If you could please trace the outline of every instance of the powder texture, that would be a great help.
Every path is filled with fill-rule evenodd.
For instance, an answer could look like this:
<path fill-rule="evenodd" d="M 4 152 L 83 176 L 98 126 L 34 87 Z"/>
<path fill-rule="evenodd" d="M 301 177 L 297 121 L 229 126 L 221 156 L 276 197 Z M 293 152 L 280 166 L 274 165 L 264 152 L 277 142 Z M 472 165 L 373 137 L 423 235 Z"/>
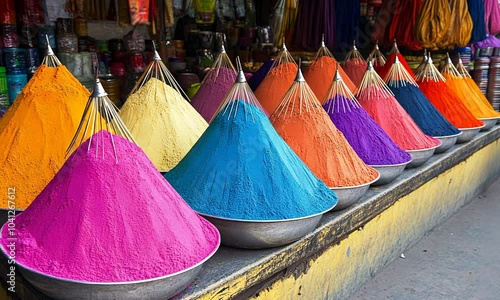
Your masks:
<path fill-rule="evenodd" d="M 234 219 L 255 220 L 278 220 L 303 217 L 323 212 L 333 207 L 338 202 L 335 194 L 320 181 L 280 137 L 273 128 L 266 115 L 252 104 L 239 100 L 236 108 L 236 115 L 220 112 L 193 148 L 179 164 L 164 176 L 196 211 L 210 215 Z"/>
<path fill-rule="evenodd" d="M 202 83 L 198 91 L 192 99 L 191 104 L 207 122 L 210 122 L 217 110 L 222 103 L 227 93 L 235 82 L 236 76 L 236 72 L 230 68 L 222 66 L 211 70 Z"/>
<path fill-rule="evenodd" d="M 89 95 L 88 91 L 64 66 L 52 67 L 41 65 L 7 112 L 0 120 L 0 165 L 3 171 L 0 177 L 0 189 L 7 191 L 8 187 L 16 187 L 16 209 L 24 209 L 29 205 L 54 176 L 66 160 L 66 150 L 74 136 L 84 111 Z M 1 208 L 7 208 L 7 197 L 2 197 Z"/>
<path fill-rule="evenodd" d="M 488 100 L 484 95 L 477 84 L 472 78 L 468 77 L 464 77 L 464 79 L 466 82 L 469 88 L 477 95 L 478 95 L 481 100 L 484 106 L 488 107 L 489 109 L 494 110 L 494 109 L 491 104 Z"/>
<path fill-rule="evenodd" d="M 268 75 L 264 79 L 255 92 L 255 95 L 267 113 L 271 114 L 279 104 L 281 100 L 293 83 L 298 69 L 297 65 L 291 61 L 280 65 L 272 69 Z"/>
<path fill-rule="evenodd" d="M 499 117 L 500 113 L 487 106 L 482 99 L 484 96 L 480 91 L 479 95 L 475 90 L 471 89 L 467 83 L 463 78 L 455 77 L 447 73 L 443 74 L 446 79 L 446 83 L 450 89 L 454 92 L 471 113 L 477 118 L 492 118 Z"/>
<path fill-rule="evenodd" d="M 376 179 L 379 174 L 376 170 L 371 167 L 367 166 L 350 145 L 344 136 L 334 125 L 326 112 L 321 106 L 317 99 L 313 99 L 317 102 L 307 110 L 304 106 L 301 113 L 301 105 L 300 101 L 296 101 L 294 107 L 289 107 L 288 111 L 278 115 L 272 115 L 270 119 L 276 130 L 280 135 L 314 173 L 319 178 L 329 187 L 337 187 L 354 186 L 368 183 Z"/>
<path fill-rule="evenodd" d="M 253 91 L 255 91 L 264 79 L 272 67 L 274 60 L 268 59 L 270 60 L 265 61 L 264 63 L 254 74 L 248 81 L 248 84 Z"/>
<path fill-rule="evenodd" d="M 175 89 L 155 78 L 151 78 L 143 87 L 129 97 L 120 112 L 120 116 L 134 137 L 136 141 L 159 171 L 168 171 L 173 167 L 184 157 L 208 126 L 207 122 L 203 118 Z"/>
<path fill-rule="evenodd" d="M 305 72 L 304 76 L 309 86 L 319 100 L 323 101 L 327 95 L 328 90 L 333 80 L 337 66 L 337 62 L 334 58 L 327 56 L 322 56 L 312 63 L 308 70 Z M 344 82 L 352 93 L 355 93 L 356 89 L 356 86 L 345 72 L 339 64 L 338 66 L 339 72 Z"/>
<path fill-rule="evenodd" d="M 423 93 L 445 118 L 453 125 L 459 129 L 462 128 L 472 128 L 482 126 L 484 123 L 476 118 L 461 101 L 459 97 L 449 88 L 445 82 L 441 81 L 434 81 L 425 81 L 419 82 L 419 86 Z"/>
<path fill-rule="evenodd" d="M 345 98 L 341 95 L 338 95 L 334 98 L 329 100 L 324 106 L 334 124 L 343 134 L 349 143 L 363 161 L 369 165 L 385 165 L 402 164 L 411 160 L 411 155 L 406 152 L 396 145 L 387 134 L 383 130 L 369 115 L 363 108 L 356 105 L 354 101 Z"/>
<path fill-rule="evenodd" d="M 343 66 L 344 69 L 349 78 L 350 78 L 355 85 L 355 86 L 359 86 L 361 82 L 365 72 L 367 68 L 367 64 L 365 60 L 363 58 L 359 57 L 354 57 L 354 58 L 344 61 Z"/>
<path fill-rule="evenodd" d="M 414 121 L 426 135 L 435 137 L 455 135 L 461 132 L 456 128 L 434 107 L 417 86 L 406 82 L 405 86 L 402 81 L 399 86 L 389 86 L 399 104 L 401 105 Z M 368 109 L 369 103 L 362 102 L 363 107 L 370 113 L 371 109 L 375 112 L 377 108 Z M 371 105 L 378 105 L 378 103 L 371 103 Z"/>
<path fill-rule="evenodd" d="M 218 247 L 219 236 L 215 227 L 194 212 L 156 169 L 139 147 L 120 137 L 114 137 L 118 159 L 116 163 L 109 133 L 101 131 L 92 138 L 102 138 L 104 145 L 104 158 L 96 155 L 96 141 L 91 143 L 90 151 L 87 151 L 88 140 L 78 148 L 27 210 L 16 217 L 16 260 L 22 264 L 43 273 L 62 278 L 94 282 L 120 282 L 149 279 L 166 275 L 191 267 L 205 258 Z M 9 241 L 3 237 L 1 242 L 5 250 Z M 6 237 L 8 233 L 7 227 L 3 226 L 2 236 Z"/>
<path fill-rule="evenodd" d="M 440 141 L 424 134 L 410 116 L 398 103 L 393 96 L 387 93 L 383 93 L 378 87 L 372 86 L 367 88 L 365 93 L 359 95 L 358 99 L 363 107 L 391 138 L 399 147 L 405 150 L 420 150 L 434 147 L 439 145 Z"/>

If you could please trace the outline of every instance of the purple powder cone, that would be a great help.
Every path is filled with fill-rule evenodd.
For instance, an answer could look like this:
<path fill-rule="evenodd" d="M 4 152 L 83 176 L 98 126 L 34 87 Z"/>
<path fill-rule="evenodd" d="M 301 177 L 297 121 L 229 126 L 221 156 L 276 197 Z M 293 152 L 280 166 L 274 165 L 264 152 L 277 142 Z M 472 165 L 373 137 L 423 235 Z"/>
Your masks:
<path fill-rule="evenodd" d="M 347 99 L 340 95 L 338 95 L 328 101 L 324 106 L 335 126 L 343 133 L 345 137 L 356 152 L 365 163 L 372 166 L 379 165 L 391 165 L 405 163 L 411 161 L 411 155 L 401 149 L 369 115 L 364 109 L 351 100 Z"/>
<path fill-rule="evenodd" d="M 196 109 L 205 120 L 209 123 L 212 118 L 223 101 L 227 93 L 231 88 L 235 81 L 236 77 L 236 72 L 229 68 L 221 66 L 212 70 L 208 75 L 191 101 L 192 106 Z"/>

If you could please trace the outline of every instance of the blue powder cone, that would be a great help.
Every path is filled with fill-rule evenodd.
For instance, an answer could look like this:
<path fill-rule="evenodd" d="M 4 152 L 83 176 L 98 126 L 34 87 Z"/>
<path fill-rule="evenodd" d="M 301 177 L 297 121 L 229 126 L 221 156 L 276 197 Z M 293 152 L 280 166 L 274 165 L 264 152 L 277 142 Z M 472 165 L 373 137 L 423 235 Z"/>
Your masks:
<path fill-rule="evenodd" d="M 280 220 L 304 217 L 324 212 L 336 205 L 338 197 L 318 179 L 291 149 L 277 133 L 264 113 L 252 103 L 236 100 L 225 104 L 198 141 L 179 164 L 164 176 L 195 211 L 211 216 L 244 220 Z"/>
<path fill-rule="evenodd" d="M 408 113 L 423 132 L 427 135 L 435 137 L 449 136 L 458 134 L 461 132 L 456 128 L 446 119 L 440 113 L 425 96 L 417 86 L 409 83 L 402 83 L 396 86 L 388 85 L 395 97 L 400 104 Z"/>
<path fill-rule="evenodd" d="M 268 74 L 274 63 L 274 60 L 268 59 L 270 60 L 265 61 L 264 63 L 250 79 L 248 82 L 249 85 L 253 92 L 254 91 L 255 91 L 266 76 Z"/>

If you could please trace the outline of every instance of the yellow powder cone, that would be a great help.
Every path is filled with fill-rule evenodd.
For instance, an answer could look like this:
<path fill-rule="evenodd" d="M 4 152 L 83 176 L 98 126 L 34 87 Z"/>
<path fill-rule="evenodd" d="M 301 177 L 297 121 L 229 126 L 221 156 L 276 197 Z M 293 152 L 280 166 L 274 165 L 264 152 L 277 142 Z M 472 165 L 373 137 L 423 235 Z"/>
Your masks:
<path fill-rule="evenodd" d="M 208 124 L 198 112 L 173 88 L 156 78 L 151 78 L 146 84 L 128 98 L 120 112 L 120 116 L 125 124 L 129 129 L 137 143 L 144 151 L 159 171 L 166 172 L 173 168 L 188 152 L 207 128 Z"/>
<path fill-rule="evenodd" d="M 44 188 L 59 170 L 66 160 L 66 150 L 74 136 L 84 111 L 89 95 L 88 91 L 64 66 L 50 67 L 41 65 L 15 101 L 13 105 L 0 121 L 0 163 L 1 169 L 0 188 L 5 194 L 1 201 L 1 208 L 25 209 Z M 9 188 L 15 189 L 15 195 L 9 203 L 6 196 Z"/>

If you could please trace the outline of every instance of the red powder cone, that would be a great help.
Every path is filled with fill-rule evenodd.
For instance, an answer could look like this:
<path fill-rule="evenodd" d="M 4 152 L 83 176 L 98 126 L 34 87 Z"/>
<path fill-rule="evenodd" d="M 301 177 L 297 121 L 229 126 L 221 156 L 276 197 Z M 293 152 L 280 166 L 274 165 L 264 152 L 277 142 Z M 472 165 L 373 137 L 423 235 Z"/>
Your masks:
<path fill-rule="evenodd" d="M 412 78 L 416 80 L 416 77 L 413 71 L 407 62 L 403 55 L 400 54 L 397 44 L 394 41 L 393 47 L 390 52 L 389 56 L 387 58 L 387 63 L 383 66 L 379 68 L 375 68 L 377 72 L 380 76 L 382 78 L 386 78 L 386 77 L 393 65 L 396 57 L 397 57 L 399 61 L 401 64 L 411 76 Z"/>
<path fill-rule="evenodd" d="M 389 88 L 378 74 L 372 68 L 368 67 L 361 84 L 357 96 L 359 101 L 363 107 L 370 115 L 386 132 L 398 146 L 405 150 L 418 150 L 427 149 L 440 145 L 439 141 L 424 134 L 411 117 L 398 102 Z M 396 57 L 396 64 L 400 63 Z"/>
<path fill-rule="evenodd" d="M 293 58 L 287 49 L 285 43 L 283 43 L 283 49 L 275 60 L 271 69 L 268 74 L 264 79 L 255 92 L 255 95 L 267 113 L 273 112 L 276 108 L 285 94 L 293 83 L 298 69 L 297 65 Z"/>
<path fill-rule="evenodd" d="M 347 54 L 345 59 L 343 63 L 343 67 L 346 73 L 356 86 L 360 84 L 364 73 L 367 67 L 367 63 L 363 58 L 361 54 L 357 49 L 357 48 L 354 42 L 352 50 Z"/>
<path fill-rule="evenodd" d="M 303 77 L 299 68 L 295 81 L 284 97 L 275 111 L 271 114 L 270 119 L 273 125 L 279 134 L 315 174 L 319 178 L 329 187 L 337 187 L 356 186 L 372 182 L 378 178 L 379 174 L 375 169 L 366 165 L 351 147 L 343 135 L 334 125 Z"/>
<path fill-rule="evenodd" d="M 422 91 L 431 102 L 449 122 L 459 129 L 475 128 L 483 126 L 485 124 L 476 118 L 467 108 L 462 102 L 455 92 L 448 87 L 443 76 L 436 68 L 433 64 L 431 56 L 429 54 L 427 62 L 417 75 L 419 86 Z"/>
<path fill-rule="evenodd" d="M 325 45 L 323 40 L 320 48 L 316 54 L 314 61 L 305 73 L 304 76 L 314 94 L 318 99 L 322 99 L 325 97 L 329 87 L 335 74 L 335 70 L 338 63 L 333 55 Z M 341 75 L 345 80 L 345 83 L 353 94 L 356 90 L 356 86 L 347 75 L 343 69 L 339 66 L 339 71 Z"/>

